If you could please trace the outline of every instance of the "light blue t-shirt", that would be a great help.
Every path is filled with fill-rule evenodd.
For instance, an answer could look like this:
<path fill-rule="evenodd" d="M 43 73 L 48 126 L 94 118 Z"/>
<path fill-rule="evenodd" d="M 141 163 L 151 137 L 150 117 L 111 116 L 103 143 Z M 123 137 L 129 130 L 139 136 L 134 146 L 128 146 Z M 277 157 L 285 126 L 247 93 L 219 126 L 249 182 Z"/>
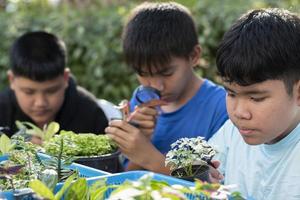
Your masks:
<path fill-rule="evenodd" d="M 220 153 L 213 158 L 221 161 L 220 171 L 225 175 L 225 180 L 224 184 L 237 184 L 239 187 L 239 191 L 246 197 L 251 197 L 256 200 L 300 200 L 300 124 L 287 136 L 278 142 L 274 144 L 249 145 L 245 143 L 237 128 L 233 124 L 229 119 L 224 125 L 209 141 L 209 143 L 216 147 L 219 152 Z"/>
<path fill-rule="evenodd" d="M 226 108 L 225 98 L 226 94 L 225 90 L 221 87 L 206 79 L 205 79 L 202 85 L 199 89 L 195 96 L 179 109 L 173 112 L 169 113 L 163 113 L 158 117 L 156 127 L 152 138 L 152 142 L 155 146 L 161 153 L 166 154 L 170 149 L 170 145 L 174 142 L 180 138 L 185 137 L 192 137 L 203 136 L 206 140 L 210 138 L 223 124 L 228 118 Z M 133 109 L 136 104 L 134 96 L 131 101 L 131 106 Z"/>

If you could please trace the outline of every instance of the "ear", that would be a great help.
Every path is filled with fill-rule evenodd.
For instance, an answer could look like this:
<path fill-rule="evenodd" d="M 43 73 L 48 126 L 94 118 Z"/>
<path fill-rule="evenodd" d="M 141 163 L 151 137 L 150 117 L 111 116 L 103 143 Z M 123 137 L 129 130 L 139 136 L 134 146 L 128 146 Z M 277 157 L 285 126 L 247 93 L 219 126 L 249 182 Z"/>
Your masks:
<path fill-rule="evenodd" d="M 15 76 L 14 73 L 10 70 L 8 70 L 7 73 L 8 78 L 10 87 L 13 91 L 14 89 L 15 86 L 14 85 Z"/>
<path fill-rule="evenodd" d="M 294 85 L 293 96 L 296 98 L 298 106 L 300 106 L 300 80 L 298 80 Z"/>
<path fill-rule="evenodd" d="M 198 44 L 196 45 L 195 45 L 191 54 L 190 55 L 190 61 L 193 67 L 197 66 L 199 63 L 201 55 L 202 50 L 200 45 Z"/>
<path fill-rule="evenodd" d="M 70 69 L 69 68 L 65 68 L 63 76 L 64 80 L 65 87 L 66 89 L 69 85 L 70 71 Z"/>

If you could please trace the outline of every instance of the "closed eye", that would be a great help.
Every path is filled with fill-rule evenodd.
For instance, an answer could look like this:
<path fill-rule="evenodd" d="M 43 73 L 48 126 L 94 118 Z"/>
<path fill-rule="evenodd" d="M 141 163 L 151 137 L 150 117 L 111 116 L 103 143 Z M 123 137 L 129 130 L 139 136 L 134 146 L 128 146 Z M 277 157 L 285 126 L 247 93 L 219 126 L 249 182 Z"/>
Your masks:
<path fill-rule="evenodd" d="M 267 98 L 265 97 L 250 97 L 251 100 L 255 102 L 260 102 L 265 100 Z"/>

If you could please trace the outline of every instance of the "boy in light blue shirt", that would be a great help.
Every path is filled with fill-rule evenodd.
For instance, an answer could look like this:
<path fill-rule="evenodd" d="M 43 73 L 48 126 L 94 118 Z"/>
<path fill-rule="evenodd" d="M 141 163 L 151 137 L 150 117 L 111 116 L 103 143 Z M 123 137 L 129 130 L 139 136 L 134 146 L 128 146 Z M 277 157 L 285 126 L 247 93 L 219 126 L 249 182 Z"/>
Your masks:
<path fill-rule="evenodd" d="M 215 158 L 221 162 L 219 169 L 225 176 L 225 184 L 238 184 L 240 192 L 246 197 L 251 197 L 258 200 L 279 200 L 284 199 L 293 200 L 300 199 L 300 101 L 300 17 L 285 10 L 273 9 L 252 10 L 238 19 L 224 36 L 217 51 L 217 66 L 227 91 L 226 101 L 228 114 L 230 119 L 224 125 L 212 138 L 209 142 L 217 147 L 219 154 Z"/>

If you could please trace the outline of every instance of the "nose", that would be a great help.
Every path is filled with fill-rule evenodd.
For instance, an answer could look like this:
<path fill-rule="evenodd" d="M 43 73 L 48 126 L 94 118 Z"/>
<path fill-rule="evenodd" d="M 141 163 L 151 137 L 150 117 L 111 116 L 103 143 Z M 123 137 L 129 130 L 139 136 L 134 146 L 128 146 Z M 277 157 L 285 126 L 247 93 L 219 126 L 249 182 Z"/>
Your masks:
<path fill-rule="evenodd" d="M 48 101 L 46 95 L 42 94 L 37 94 L 34 100 L 34 106 L 37 107 L 46 107 L 48 105 Z"/>
<path fill-rule="evenodd" d="M 157 89 L 159 91 L 163 91 L 164 89 L 164 83 L 162 79 L 154 77 L 153 77 L 149 80 L 148 84 L 149 82 L 150 87 Z"/>
<path fill-rule="evenodd" d="M 233 113 L 234 117 L 236 117 L 238 119 L 243 119 L 247 120 L 251 119 L 251 113 L 249 111 L 249 107 L 248 107 L 246 102 L 241 100 L 238 100 L 233 103 Z"/>

